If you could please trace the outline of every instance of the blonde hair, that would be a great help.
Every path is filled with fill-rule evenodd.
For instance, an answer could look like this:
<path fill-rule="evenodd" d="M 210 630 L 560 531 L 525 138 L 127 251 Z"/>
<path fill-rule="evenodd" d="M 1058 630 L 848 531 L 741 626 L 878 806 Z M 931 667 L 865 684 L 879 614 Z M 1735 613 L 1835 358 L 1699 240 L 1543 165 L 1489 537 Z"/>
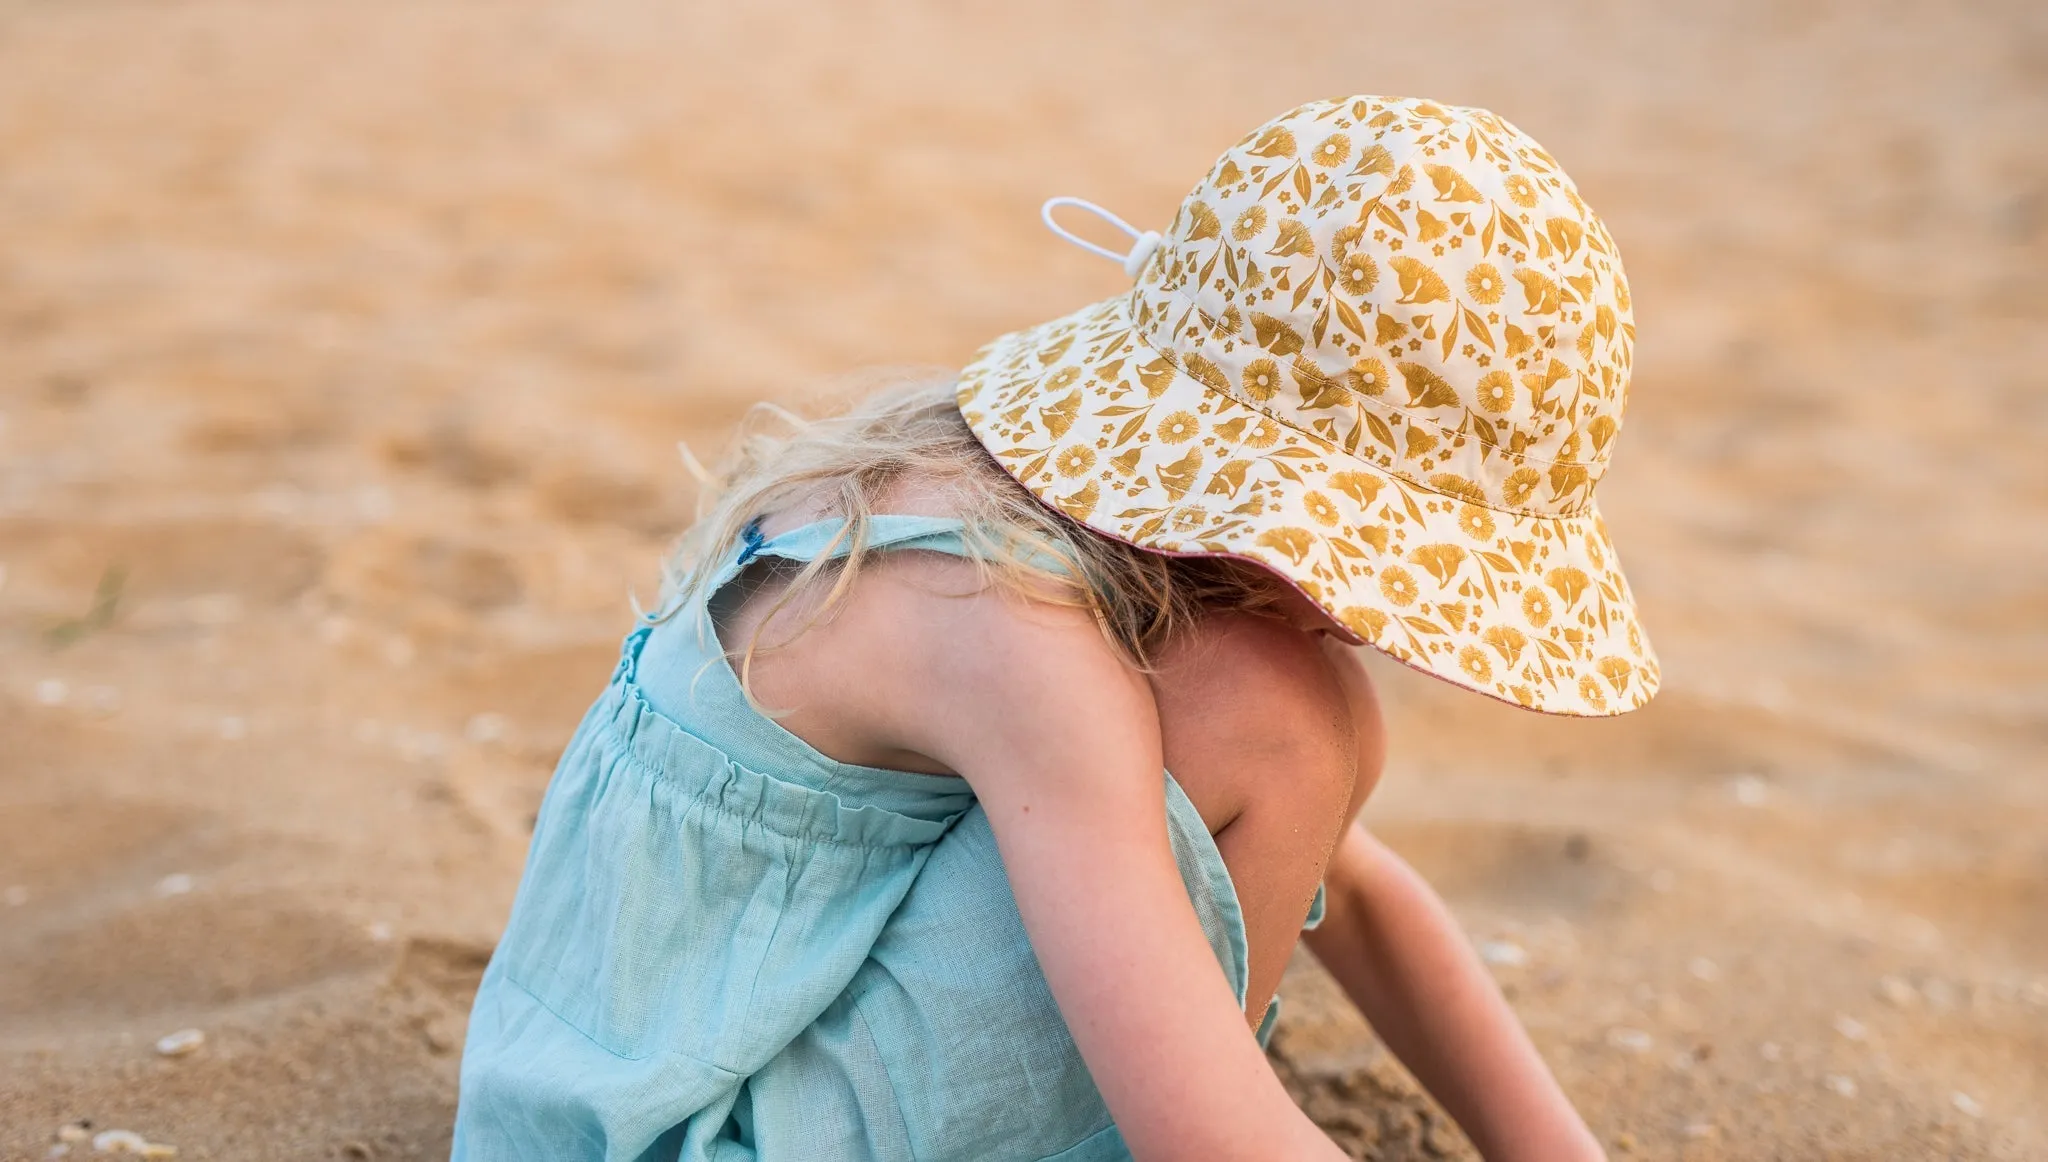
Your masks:
<path fill-rule="evenodd" d="M 866 561 L 873 505 L 892 484 L 909 479 L 942 485 L 956 502 L 969 557 L 981 567 L 983 582 L 1027 597 L 1090 610 L 1108 642 L 1134 667 L 1152 669 L 1163 646 L 1208 610 L 1226 608 L 1265 613 L 1277 607 L 1280 581 L 1251 562 L 1221 557 L 1180 557 L 1144 550 L 1099 533 L 1038 500 L 992 458 L 973 434 L 958 408 L 953 382 L 924 379 L 891 386 L 834 415 L 808 420 L 772 405 L 757 405 L 742 422 L 733 452 L 716 474 L 697 471 L 704 478 L 697 519 L 681 540 L 665 571 L 664 608 L 674 610 L 702 594 L 736 537 L 762 515 L 800 504 L 845 522 L 827 551 L 798 568 L 761 625 L 819 583 L 831 585 L 805 625 L 815 624 L 846 596 Z M 744 685 L 761 636 L 757 629 L 739 670 Z M 830 556 L 843 543 L 849 547 L 843 558 Z"/>

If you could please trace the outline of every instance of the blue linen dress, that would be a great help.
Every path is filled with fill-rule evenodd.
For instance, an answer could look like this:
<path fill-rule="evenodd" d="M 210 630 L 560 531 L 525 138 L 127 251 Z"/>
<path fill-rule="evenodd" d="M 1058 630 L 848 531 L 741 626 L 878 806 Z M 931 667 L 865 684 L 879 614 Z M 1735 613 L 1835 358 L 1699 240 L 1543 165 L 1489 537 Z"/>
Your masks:
<path fill-rule="evenodd" d="M 805 562 L 826 551 L 842 525 L 835 519 L 764 540 L 752 528 L 690 605 L 627 636 L 616 673 L 566 748 L 542 806 L 511 918 L 477 992 L 463 1058 L 453 1157 L 461 1162 L 542 1159 L 816 1162 L 833 1159 L 1092 1162 L 1130 1157 L 1068 1033 L 1028 942 L 986 818 L 964 779 L 844 764 L 822 754 L 749 705 L 710 625 L 709 601 L 758 555 Z M 1194 805 L 1166 774 L 1167 824 L 1178 867 L 1218 962 L 1242 1004 L 1246 978 L 1245 926 L 1228 872 Z M 965 554 L 958 520 L 878 515 L 870 527 L 871 548 Z"/>

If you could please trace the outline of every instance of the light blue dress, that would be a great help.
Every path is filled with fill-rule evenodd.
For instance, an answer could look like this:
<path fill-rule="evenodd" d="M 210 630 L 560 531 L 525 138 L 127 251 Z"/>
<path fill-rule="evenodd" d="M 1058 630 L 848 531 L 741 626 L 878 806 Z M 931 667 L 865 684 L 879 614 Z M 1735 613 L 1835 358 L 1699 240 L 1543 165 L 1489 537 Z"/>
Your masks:
<path fill-rule="evenodd" d="M 841 526 L 832 520 L 763 541 L 751 528 L 697 601 L 627 637 L 613 678 L 569 744 L 546 795 L 510 921 L 476 995 L 463 1059 L 453 1158 L 818 1162 L 836 1159 L 1087 1162 L 1130 1157 L 1057 1011 L 1028 942 L 986 818 L 964 779 L 850 765 L 826 757 L 749 705 L 709 623 L 708 601 L 758 555 L 805 562 L 825 550 Z M 1193 805 L 1167 774 L 1167 824 L 1179 869 L 1222 971 L 1242 1002 L 1246 978 L 1245 926 L 1227 869 Z M 872 548 L 965 553 L 957 520 L 880 515 L 870 528 Z"/>

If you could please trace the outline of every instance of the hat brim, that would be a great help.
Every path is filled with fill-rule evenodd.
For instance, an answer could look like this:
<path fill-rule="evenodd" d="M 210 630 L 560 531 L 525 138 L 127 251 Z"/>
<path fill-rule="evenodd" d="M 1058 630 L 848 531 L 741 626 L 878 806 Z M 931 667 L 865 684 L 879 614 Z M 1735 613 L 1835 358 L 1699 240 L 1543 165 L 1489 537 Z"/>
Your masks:
<path fill-rule="evenodd" d="M 1557 518 L 1488 507 L 1409 482 L 1319 434 L 1282 423 L 1233 393 L 1197 379 L 1149 345 L 1133 324 L 1129 295 L 1120 295 L 1043 324 L 1005 335 L 984 346 L 960 376 L 959 403 L 968 423 L 996 460 L 1040 499 L 1091 528 L 1144 549 L 1172 554 L 1233 556 L 1259 563 L 1295 586 L 1364 644 L 1444 681 L 1536 712 L 1605 718 L 1640 707 L 1655 694 L 1661 675 L 1597 508 Z M 1276 374 L 1269 392 L 1297 390 Z"/>

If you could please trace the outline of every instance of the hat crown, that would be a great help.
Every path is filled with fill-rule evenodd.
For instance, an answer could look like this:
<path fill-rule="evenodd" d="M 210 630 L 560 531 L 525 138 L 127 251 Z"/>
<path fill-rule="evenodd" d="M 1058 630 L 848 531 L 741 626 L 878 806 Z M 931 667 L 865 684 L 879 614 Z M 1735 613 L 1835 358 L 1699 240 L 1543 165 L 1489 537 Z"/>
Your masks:
<path fill-rule="evenodd" d="M 1138 273 L 1129 292 L 988 343 L 960 373 L 960 413 L 991 456 L 1034 495 L 1078 522 L 1147 550 L 1254 560 L 1291 584 L 1359 640 L 1454 684 L 1549 713 L 1610 716 L 1644 704 L 1659 686 L 1661 672 L 1593 496 L 1620 426 L 1634 343 L 1628 291 L 1612 239 L 1543 149 L 1492 113 L 1417 100 L 1360 97 L 1305 106 L 1259 128 L 1228 150 L 1185 200 L 1157 246 L 1133 226 L 1130 252 L 1087 246 Z"/>
<path fill-rule="evenodd" d="M 1614 241 L 1554 160 L 1534 140 L 1491 112 L 1418 100 L 1363 96 L 1306 105 L 1256 129 L 1228 150 L 1184 201 L 1132 291 L 1131 314 L 1148 343 L 1193 377 L 1285 425 L 1424 489 L 1507 511 L 1563 517 L 1587 511 L 1622 421 L 1635 337 L 1628 289 Z"/>

